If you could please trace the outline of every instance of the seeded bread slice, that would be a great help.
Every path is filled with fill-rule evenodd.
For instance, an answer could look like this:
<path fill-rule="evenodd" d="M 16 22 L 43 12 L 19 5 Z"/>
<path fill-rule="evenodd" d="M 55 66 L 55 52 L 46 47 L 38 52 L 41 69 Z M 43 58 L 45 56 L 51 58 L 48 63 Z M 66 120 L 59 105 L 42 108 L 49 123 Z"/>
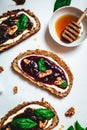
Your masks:
<path fill-rule="evenodd" d="M 18 9 L 16 10 L 12 10 L 2 14 L 0 17 L 0 22 L 1 24 L 1 19 L 4 18 L 8 17 L 12 15 L 16 15 L 18 13 L 23 12 L 27 14 L 27 16 L 31 16 L 33 19 L 34 17 L 34 19 L 36 22 L 36 27 L 35 27 L 31 30 L 28 31 L 30 32 L 27 32 L 24 34 L 18 39 L 14 41 L 13 39 L 15 38 L 11 39 L 7 39 L 9 40 L 12 40 L 12 42 L 7 44 L 4 44 L 4 41 L 1 45 L 0 43 L 0 52 L 4 51 L 20 43 L 31 36 L 32 35 L 39 31 L 41 26 L 40 23 L 39 19 L 38 18 L 34 13 L 29 10 L 23 9 Z"/>
<path fill-rule="evenodd" d="M 5 121 L 7 121 L 7 119 L 11 116 L 15 114 L 20 110 L 25 107 L 31 105 L 39 105 L 41 108 L 41 106 L 51 110 L 54 114 L 54 116 L 51 120 L 51 123 L 45 128 L 41 130 L 50 130 L 57 126 L 58 122 L 59 122 L 59 118 L 56 111 L 55 110 L 51 105 L 51 104 L 46 101 L 44 101 L 43 97 L 41 101 L 34 101 L 28 102 L 24 102 L 21 104 L 20 104 L 8 112 L 5 116 L 1 118 L 0 126 L 0 130 L 2 130 L 2 128 L 4 125 Z"/>
<path fill-rule="evenodd" d="M 62 98 L 68 95 L 72 87 L 73 81 L 73 75 L 70 69 L 64 61 L 64 60 L 60 58 L 60 57 L 53 53 L 45 50 L 41 50 L 38 49 L 34 50 L 29 50 L 23 53 L 21 53 L 13 60 L 12 65 L 13 70 L 14 70 L 19 74 L 25 78 L 32 82 L 41 88 L 48 91 L 49 92 L 53 95 L 57 96 L 58 98 Z M 54 87 L 50 86 L 52 87 L 48 87 L 48 85 L 38 81 L 34 81 L 36 80 L 32 78 L 28 75 L 22 71 L 18 65 L 18 61 L 24 57 L 31 55 L 32 54 L 33 54 L 37 56 L 40 55 L 45 56 L 49 58 L 50 57 L 62 67 L 67 74 L 68 76 L 69 81 L 69 85 L 67 90 L 63 92 L 56 90 Z"/>

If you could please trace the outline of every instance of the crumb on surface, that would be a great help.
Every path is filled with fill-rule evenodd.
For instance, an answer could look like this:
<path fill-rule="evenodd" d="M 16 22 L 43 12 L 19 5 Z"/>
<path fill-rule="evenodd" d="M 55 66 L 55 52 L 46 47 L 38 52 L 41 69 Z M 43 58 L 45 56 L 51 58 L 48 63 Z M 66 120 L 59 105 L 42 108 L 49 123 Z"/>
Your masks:
<path fill-rule="evenodd" d="M 59 129 L 58 127 L 58 130 L 62 130 L 64 127 L 64 125 L 61 125 Z"/>
<path fill-rule="evenodd" d="M 18 93 L 18 87 L 16 86 L 14 86 L 13 91 L 14 94 Z"/>
<path fill-rule="evenodd" d="M 61 128 L 64 128 L 64 125 L 61 125 Z"/>
<path fill-rule="evenodd" d="M 70 117 L 74 115 L 75 113 L 75 108 L 73 107 L 69 108 L 65 113 L 65 115 L 66 117 Z"/>
<path fill-rule="evenodd" d="M 35 36 L 33 40 L 36 42 L 37 40 L 37 38 Z"/>
<path fill-rule="evenodd" d="M 3 70 L 4 72 L 4 69 L 1 65 L 0 67 L 0 74 Z"/>

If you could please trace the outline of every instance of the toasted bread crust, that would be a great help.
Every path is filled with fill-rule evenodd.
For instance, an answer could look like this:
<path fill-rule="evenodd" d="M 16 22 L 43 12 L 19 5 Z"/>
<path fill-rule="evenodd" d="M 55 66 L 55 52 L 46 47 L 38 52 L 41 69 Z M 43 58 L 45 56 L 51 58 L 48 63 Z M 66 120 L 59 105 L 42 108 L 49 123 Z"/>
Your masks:
<path fill-rule="evenodd" d="M 16 41 L 9 44 L 3 45 L 5 44 L 0 45 L 0 52 L 4 51 L 20 43 L 31 36 L 32 35 L 39 31 L 41 26 L 40 23 L 39 19 L 38 18 L 34 13 L 29 10 L 22 9 L 18 9 L 16 10 L 12 10 L 2 14 L 2 16 L 0 16 L 0 19 L 5 17 L 10 16 L 10 15 L 20 13 L 18 12 L 22 11 L 26 13 L 30 16 L 34 18 L 36 22 L 36 27 L 34 29 L 23 35 L 22 36 L 19 40 Z"/>
<path fill-rule="evenodd" d="M 55 54 L 54 53 L 43 50 L 35 49 L 37 50 L 29 50 L 23 53 L 19 54 L 20 55 L 16 57 L 12 63 L 12 68 L 18 73 L 24 77 L 40 87 L 41 88 L 45 89 L 46 90 L 59 98 L 62 98 L 68 95 L 72 87 L 73 81 L 73 75 L 66 63 L 59 57 Z M 53 58 L 66 72 L 68 76 L 69 80 L 69 86 L 67 91 L 65 92 L 60 92 L 53 88 L 47 87 L 46 84 L 43 83 L 38 81 L 38 82 L 33 79 L 29 76 L 22 72 L 20 68 L 18 66 L 18 60 L 25 56 L 30 55 L 32 54 L 38 55 L 42 55 Z"/>
<path fill-rule="evenodd" d="M 20 110 L 26 106 L 33 104 L 36 104 L 47 108 L 51 110 L 55 115 L 52 120 L 52 123 L 46 128 L 43 130 L 50 130 L 54 128 L 58 123 L 59 122 L 59 118 L 55 110 L 50 104 L 50 102 L 49 104 L 46 100 L 45 102 L 43 99 L 41 101 L 37 101 L 27 102 L 23 102 L 23 103 L 18 105 L 7 113 L 2 119 L 1 117 L 0 127 L 1 129 L 3 125 L 6 120 L 12 115 L 16 113 L 18 113 L 16 112 Z"/>

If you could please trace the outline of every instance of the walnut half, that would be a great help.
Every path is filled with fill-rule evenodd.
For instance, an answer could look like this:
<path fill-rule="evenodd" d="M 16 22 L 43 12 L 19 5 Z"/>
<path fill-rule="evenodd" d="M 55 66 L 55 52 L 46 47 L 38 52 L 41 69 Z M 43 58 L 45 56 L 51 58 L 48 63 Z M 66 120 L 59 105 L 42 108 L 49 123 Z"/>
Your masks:
<path fill-rule="evenodd" d="M 18 28 L 17 25 L 14 25 L 12 26 L 7 29 L 7 33 L 10 35 L 12 35 L 16 32 Z"/>
<path fill-rule="evenodd" d="M 69 108 L 65 113 L 65 115 L 66 117 L 70 117 L 74 115 L 75 113 L 75 108 L 73 107 Z"/>

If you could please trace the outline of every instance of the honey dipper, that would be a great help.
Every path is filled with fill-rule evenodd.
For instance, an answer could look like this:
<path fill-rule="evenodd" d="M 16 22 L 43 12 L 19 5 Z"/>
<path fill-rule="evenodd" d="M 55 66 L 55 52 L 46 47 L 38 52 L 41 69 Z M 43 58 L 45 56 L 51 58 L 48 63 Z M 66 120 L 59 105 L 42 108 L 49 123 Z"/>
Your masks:
<path fill-rule="evenodd" d="M 75 41 L 78 37 L 80 32 L 81 27 L 80 24 L 83 19 L 85 16 L 87 12 L 87 7 L 80 17 L 77 22 L 73 21 L 67 26 L 66 27 L 63 32 L 62 35 L 62 37 L 66 40 L 71 43 L 71 42 Z"/>

